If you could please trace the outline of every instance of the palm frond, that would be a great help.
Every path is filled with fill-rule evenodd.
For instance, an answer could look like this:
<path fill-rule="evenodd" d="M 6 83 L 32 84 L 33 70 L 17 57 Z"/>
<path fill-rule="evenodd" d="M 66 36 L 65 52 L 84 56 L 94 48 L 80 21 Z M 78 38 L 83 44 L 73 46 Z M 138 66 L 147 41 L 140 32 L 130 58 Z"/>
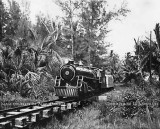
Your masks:
<path fill-rule="evenodd" d="M 157 23 L 154 30 L 155 33 L 158 46 L 158 50 L 160 50 L 160 36 L 159 27 L 159 23 Z"/>
<path fill-rule="evenodd" d="M 36 40 L 36 37 L 34 33 L 31 28 L 28 28 L 30 33 L 29 37 L 33 40 Z"/>
<path fill-rule="evenodd" d="M 30 80 L 31 82 L 35 82 L 34 83 L 39 81 L 40 77 L 41 76 L 37 74 L 37 73 L 29 71 L 25 76 L 25 80 Z"/>
<path fill-rule="evenodd" d="M 146 64 L 149 59 L 150 52 L 148 52 L 142 59 L 140 63 L 140 69 L 142 70 Z"/>
<path fill-rule="evenodd" d="M 46 29 L 49 35 L 51 32 L 47 26 L 42 20 L 41 22 L 44 26 Z"/>

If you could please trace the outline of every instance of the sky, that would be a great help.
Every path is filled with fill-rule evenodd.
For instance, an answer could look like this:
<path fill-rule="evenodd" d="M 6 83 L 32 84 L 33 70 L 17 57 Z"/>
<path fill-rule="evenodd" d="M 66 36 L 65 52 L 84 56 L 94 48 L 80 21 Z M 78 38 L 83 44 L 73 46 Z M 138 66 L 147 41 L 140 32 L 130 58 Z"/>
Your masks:
<path fill-rule="evenodd" d="M 134 50 L 134 43 L 135 45 L 134 39 L 144 39 L 146 35 L 148 38 L 151 32 L 153 40 L 155 39 L 154 30 L 156 23 L 159 23 L 160 21 L 160 10 L 159 6 L 160 4 L 160 0 L 126 0 L 128 4 L 128 8 L 132 12 L 128 13 L 127 17 L 123 18 L 123 20 L 119 21 L 113 21 L 110 25 L 110 26 L 112 30 L 108 37 L 108 40 L 113 43 L 113 47 L 111 49 L 115 50 L 121 57 L 123 57 L 125 53 L 130 51 L 133 52 Z"/>
<path fill-rule="evenodd" d="M 110 47 L 110 50 L 114 50 L 115 53 L 119 54 L 120 58 L 124 58 L 125 53 L 134 51 L 134 47 L 135 41 L 134 43 L 134 38 L 136 39 L 141 38 L 139 39 L 144 39 L 145 36 L 149 36 L 150 32 L 152 33 L 152 37 L 155 37 L 153 29 L 155 28 L 156 23 L 160 23 L 160 10 L 159 6 L 160 4 L 160 0 L 106 0 L 108 1 L 109 9 L 114 9 L 120 7 L 122 2 L 123 2 L 127 3 L 127 7 L 131 12 L 128 13 L 126 17 L 121 18 L 121 20 L 115 20 L 110 22 L 108 26 L 111 31 L 106 37 L 106 41 L 111 43 L 113 47 Z M 30 16 L 32 21 L 34 22 L 35 20 L 35 15 L 40 13 L 38 12 L 41 12 L 45 14 L 45 15 L 49 15 L 54 18 L 58 15 L 61 15 L 62 13 L 57 5 L 56 5 L 51 1 L 55 1 L 53 0 L 29 0 L 30 2 L 30 6 L 31 12 Z M 21 3 L 26 0 L 15 0 Z M 6 0 L 1 0 L 4 1 L 8 1 Z"/>

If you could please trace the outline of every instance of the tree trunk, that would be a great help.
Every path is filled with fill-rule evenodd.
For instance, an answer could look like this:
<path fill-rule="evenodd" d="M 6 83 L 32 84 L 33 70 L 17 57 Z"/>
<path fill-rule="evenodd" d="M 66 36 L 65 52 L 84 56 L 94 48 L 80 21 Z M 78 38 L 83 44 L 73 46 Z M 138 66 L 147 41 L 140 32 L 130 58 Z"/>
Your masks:
<path fill-rule="evenodd" d="M 160 23 L 156 24 L 156 26 L 154 30 L 156 37 L 156 38 L 158 45 L 158 49 L 160 49 L 160 37 L 159 28 L 159 24 Z"/>
<path fill-rule="evenodd" d="M 160 65 L 158 68 L 158 72 L 159 80 L 160 82 Z"/>
<path fill-rule="evenodd" d="M 0 43 L 2 40 L 2 36 L 3 38 L 2 33 L 2 0 L 0 0 Z"/>

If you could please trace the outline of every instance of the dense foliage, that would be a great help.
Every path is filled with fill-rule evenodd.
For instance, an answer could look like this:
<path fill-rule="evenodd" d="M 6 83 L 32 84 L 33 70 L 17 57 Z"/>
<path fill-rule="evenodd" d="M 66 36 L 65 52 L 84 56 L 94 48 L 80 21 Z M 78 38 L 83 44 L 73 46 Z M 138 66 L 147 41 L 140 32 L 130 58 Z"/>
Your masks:
<path fill-rule="evenodd" d="M 135 78 L 140 77 L 144 80 L 146 76 L 149 76 L 150 78 L 150 82 L 155 82 L 151 80 L 154 80 L 159 81 L 160 77 L 160 46 L 159 35 L 160 37 L 159 28 L 160 30 L 159 24 L 156 24 L 154 31 L 155 33 L 156 41 L 153 40 L 153 34 L 150 33 L 150 37 L 145 36 L 147 37 L 146 38 L 142 40 L 138 39 L 139 40 L 134 39 L 135 43 L 135 53 L 136 54 L 132 55 L 129 53 L 127 53 L 127 55 L 124 61 L 125 67 L 124 66 L 126 73 L 126 77 L 124 81 L 126 82 L 132 79 L 137 79 Z"/>
<path fill-rule="evenodd" d="M 124 4 L 120 9 L 112 11 L 114 10 L 107 11 L 107 1 L 101 0 L 91 0 L 87 1 L 81 0 L 80 1 L 76 0 L 77 1 L 66 0 L 65 2 L 61 1 L 57 1 L 57 3 L 62 9 L 65 13 L 66 14 L 63 18 L 64 23 L 66 31 L 64 34 L 67 41 L 71 41 L 65 45 L 69 45 L 72 53 L 71 53 L 75 61 L 76 60 L 81 60 L 86 64 L 92 64 L 92 65 L 97 67 L 101 67 L 104 61 L 101 57 L 102 55 L 107 54 L 107 50 L 106 48 L 111 45 L 104 40 L 109 31 L 108 27 L 108 23 L 112 20 L 120 16 L 125 16 L 128 11 Z"/>
<path fill-rule="evenodd" d="M 54 79 L 58 72 L 59 67 L 64 63 L 63 58 L 72 58 L 76 61 L 82 60 L 84 64 L 91 64 L 98 67 L 106 67 L 108 70 L 112 65 L 115 73 L 118 62 L 113 63 L 109 65 L 110 60 L 116 60 L 109 58 L 108 53 L 106 47 L 111 45 L 103 41 L 109 31 L 108 28 L 108 23 L 112 20 L 120 16 L 126 16 L 126 13 L 130 10 L 127 10 L 125 5 L 115 11 L 107 11 L 107 2 L 102 0 L 94 1 L 91 0 L 87 1 L 79 0 L 81 1 L 73 1 L 69 0 L 63 1 L 57 1 L 56 4 L 58 4 L 64 12 L 64 17 L 58 17 L 54 21 L 51 17 L 41 14 L 37 15 L 37 19 L 36 24 L 32 24 L 30 20 L 30 15 L 29 2 L 23 2 L 23 11 L 20 4 L 13 0 L 9 0 L 6 6 L 2 0 L 0 0 L 1 9 L 0 7 L 1 14 L 0 17 L 1 22 L 0 23 L 0 80 L 1 81 L 0 88 L 3 93 L 7 92 L 18 92 L 21 96 L 25 97 L 29 97 L 40 98 L 45 96 L 49 91 L 53 91 Z M 119 60 L 117 56 L 116 59 Z"/>

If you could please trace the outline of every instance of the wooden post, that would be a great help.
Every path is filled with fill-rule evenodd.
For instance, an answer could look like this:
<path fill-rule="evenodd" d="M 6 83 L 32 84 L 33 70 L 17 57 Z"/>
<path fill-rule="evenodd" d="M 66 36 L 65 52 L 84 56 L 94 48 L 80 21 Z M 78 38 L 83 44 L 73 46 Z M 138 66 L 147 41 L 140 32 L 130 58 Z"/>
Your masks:
<path fill-rule="evenodd" d="M 150 72 L 149 70 L 150 74 L 150 84 L 151 82 L 152 77 L 151 68 L 152 63 L 151 54 L 152 54 L 151 47 L 151 40 L 152 36 L 151 38 L 152 32 L 150 32 L 150 54 L 149 59 L 150 57 L 149 61 L 150 59 Z"/>
<path fill-rule="evenodd" d="M 0 0 L 0 43 L 2 40 L 2 36 L 3 38 L 2 33 L 3 35 L 2 28 L 2 0 Z"/>

